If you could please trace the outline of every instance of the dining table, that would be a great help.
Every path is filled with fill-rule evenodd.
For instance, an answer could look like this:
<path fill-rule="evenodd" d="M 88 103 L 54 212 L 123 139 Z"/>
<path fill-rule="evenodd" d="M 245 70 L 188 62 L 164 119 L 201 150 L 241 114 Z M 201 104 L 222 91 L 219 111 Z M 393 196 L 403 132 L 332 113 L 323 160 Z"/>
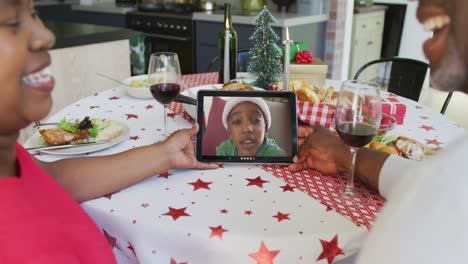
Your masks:
<path fill-rule="evenodd" d="M 217 169 L 205 170 L 186 169 L 165 171 L 144 181 L 114 193 L 82 203 L 82 207 L 95 222 L 109 243 L 119 263 L 158 263 L 171 264 L 188 263 L 192 264 L 231 263 L 332 263 L 358 252 L 379 212 L 384 207 L 385 199 L 356 181 L 357 195 L 343 195 L 340 189 L 347 183 L 345 175 L 324 175 L 312 169 L 294 173 L 290 172 L 285 165 L 265 164 L 225 164 Z M 101 150 L 81 154 L 59 155 L 40 152 L 35 156 L 42 161 L 53 161 L 65 158 L 108 155 L 151 144 L 164 140 L 163 106 L 153 99 L 137 99 L 127 95 L 125 87 L 119 86 L 79 100 L 50 117 L 47 121 L 56 122 L 63 118 L 70 119 L 88 117 L 116 120 L 129 128 L 122 142 Z M 404 122 L 387 133 L 403 136 L 417 140 L 429 147 L 443 148 L 464 133 L 464 129 L 443 115 L 417 102 L 391 94 L 407 107 Z M 194 120 L 184 109 L 184 104 L 173 103 L 167 115 L 169 130 L 174 130 L 192 127 Z M 186 89 L 217 82 L 217 73 L 183 75 Z M 166 153 L 156 153 L 145 158 L 149 164 Z M 341 81 L 327 80 L 327 84 L 339 89 Z M 24 145 L 30 147 L 31 139 Z M 390 94 L 382 93 L 383 97 Z"/>

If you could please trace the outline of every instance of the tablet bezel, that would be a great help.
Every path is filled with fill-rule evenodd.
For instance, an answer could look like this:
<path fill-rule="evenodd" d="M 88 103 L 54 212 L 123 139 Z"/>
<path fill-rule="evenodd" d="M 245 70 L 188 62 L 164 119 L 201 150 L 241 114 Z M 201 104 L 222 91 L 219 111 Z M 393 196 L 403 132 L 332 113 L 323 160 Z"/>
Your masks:
<path fill-rule="evenodd" d="M 197 93 L 197 122 L 200 128 L 199 132 L 197 133 L 196 148 L 196 157 L 198 161 L 205 162 L 239 163 L 246 163 L 251 164 L 264 163 L 287 164 L 293 162 L 293 158 L 297 153 L 297 129 L 298 125 L 297 118 L 297 101 L 295 93 L 291 92 L 277 91 L 235 91 L 213 90 L 201 90 Z M 291 135 L 292 139 L 291 140 L 291 156 L 283 157 L 260 157 L 228 156 L 202 156 L 202 142 L 204 130 L 203 118 L 198 118 L 204 116 L 203 111 L 204 101 L 205 97 L 215 97 L 213 96 L 224 97 L 250 97 L 273 98 L 283 98 L 288 100 L 290 109 Z"/>

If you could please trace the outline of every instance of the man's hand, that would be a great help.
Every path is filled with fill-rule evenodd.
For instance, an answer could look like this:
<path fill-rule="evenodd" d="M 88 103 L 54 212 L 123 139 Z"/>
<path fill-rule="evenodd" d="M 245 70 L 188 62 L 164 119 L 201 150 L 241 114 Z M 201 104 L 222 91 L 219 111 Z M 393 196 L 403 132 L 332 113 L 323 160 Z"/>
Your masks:
<path fill-rule="evenodd" d="M 163 153 L 159 153 L 159 155 L 166 155 L 170 158 L 171 164 L 170 168 L 177 169 L 195 168 L 200 169 L 211 169 L 218 168 L 220 165 L 214 164 L 204 163 L 197 161 L 195 157 L 194 146 L 193 142 L 199 129 L 198 124 L 195 124 L 192 128 L 188 129 L 179 130 L 173 134 L 162 143 L 164 147 L 163 148 L 165 151 Z"/>
<path fill-rule="evenodd" d="M 351 155 L 349 149 L 339 138 L 326 128 L 321 126 L 314 126 L 310 128 L 300 128 L 298 132 L 298 140 L 300 148 L 297 155 L 294 159 L 294 163 L 288 167 L 290 171 L 294 172 L 310 168 L 314 169 L 325 174 L 348 173 L 350 169 L 351 161 Z"/>

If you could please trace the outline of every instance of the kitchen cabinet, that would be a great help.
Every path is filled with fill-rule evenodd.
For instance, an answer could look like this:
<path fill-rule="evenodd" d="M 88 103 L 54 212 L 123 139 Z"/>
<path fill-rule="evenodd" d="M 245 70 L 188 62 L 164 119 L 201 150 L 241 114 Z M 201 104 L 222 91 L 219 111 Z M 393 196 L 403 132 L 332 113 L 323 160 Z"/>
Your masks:
<path fill-rule="evenodd" d="M 291 39 L 299 42 L 306 42 L 310 50 L 315 57 L 323 58 L 325 51 L 326 23 L 327 25 L 328 15 L 304 15 L 288 13 L 287 14 L 273 13 L 277 21 L 276 25 L 272 25 L 273 30 L 277 33 L 280 39 L 284 39 L 286 26 L 288 27 Z M 195 31 L 195 72 L 206 72 L 210 64 L 214 57 L 218 56 L 218 32 L 223 29 L 223 14 L 217 13 L 205 13 L 200 12 L 194 13 Z M 251 16 L 233 15 L 233 26 L 238 35 L 238 49 L 248 49 L 253 46 L 251 40 L 249 40 L 255 29 L 254 21 L 255 17 Z M 215 72 L 219 65 L 215 65 Z M 279 40 L 277 44 L 282 43 Z"/>
<path fill-rule="evenodd" d="M 350 65 L 349 78 L 352 79 L 360 67 L 366 63 L 373 60 L 380 59 L 381 55 L 383 33 L 385 14 L 385 10 L 378 10 L 378 11 L 355 13 L 353 19 L 353 27 L 352 42 L 350 60 Z M 372 76 L 377 76 L 378 68 L 374 67 L 366 71 L 362 77 L 362 78 L 367 79 Z"/>

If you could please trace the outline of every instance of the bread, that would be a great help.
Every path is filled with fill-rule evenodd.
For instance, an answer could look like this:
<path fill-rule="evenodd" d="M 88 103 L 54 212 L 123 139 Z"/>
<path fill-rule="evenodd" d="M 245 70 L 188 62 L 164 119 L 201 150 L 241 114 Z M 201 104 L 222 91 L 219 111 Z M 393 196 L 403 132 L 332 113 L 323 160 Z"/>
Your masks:
<path fill-rule="evenodd" d="M 310 89 L 306 88 L 300 88 L 295 91 L 297 97 L 299 101 L 305 101 L 313 103 L 319 103 L 320 101 L 318 94 Z"/>
<path fill-rule="evenodd" d="M 232 91 L 237 90 L 252 91 L 254 90 L 253 87 L 250 86 L 242 83 L 234 82 L 230 82 L 228 83 L 227 83 L 222 86 L 222 90 L 228 90 Z"/>
<path fill-rule="evenodd" d="M 380 142 L 378 142 L 374 141 L 369 144 L 369 149 L 376 150 L 378 150 L 383 147 L 386 147 L 386 145 Z"/>
<path fill-rule="evenodd" d="M 47 143 L 49 145 L 63 145 L 68 144 L 73 140 L 75 139 L 75 136 L 71 133 L 65 131 L 59 128 L 55 128 L 51 129 L 47 129 L 39 130 L 39 132 Z"/>
<path fill-rule="evenodd" d="M 121 126 L 118 124 L 112 124 L 99 131 L 96 137 L 96 141 L 109 140 L 118 137 L 122 132 L 122 126 Z"/>

